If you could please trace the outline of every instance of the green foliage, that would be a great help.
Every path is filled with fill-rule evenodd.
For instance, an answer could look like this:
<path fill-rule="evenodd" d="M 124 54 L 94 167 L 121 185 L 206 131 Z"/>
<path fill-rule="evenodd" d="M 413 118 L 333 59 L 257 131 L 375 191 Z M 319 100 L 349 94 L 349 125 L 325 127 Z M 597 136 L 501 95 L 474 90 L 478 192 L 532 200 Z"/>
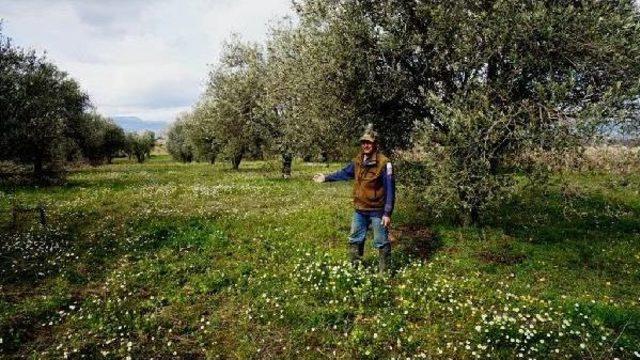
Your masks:
<path fill-rule="evenodd" d="M 186 138 L 193 148 L 194 156 L 200 161 L 205 161 L 214 164 L 221 150 L 223 143 L 220 132 L 217 131 L 217 124 L 215 114 L 210 112 L 212 109 L 208 107 L 203 103 L 199 103 L 194 108 L 192 112 L 188 114 L 184 123 Z"/>
<path fill-rule="evenodd" d="M 13 46 L 7 38 L 0 32 L 0 117 L 1 121 L 0 130 L 0 152 L 2 159 L 32 165 L 34 178 L 40 181 L 51 181 L 61 176 L 66 155 L 65 146 L 68 140 L 65 135 L 70 123 L 81 116 L 88 105 L 88 97 L 81 90 L 76 82 L 43 57 L 38 57 L 33 50 L 29 52 Z"/>
<path fill-rule="evenodd" d="M 237 168 L 245 154 L 252 154 L 259 158 L 264 154 L 278 154 L 283 158 L 283 176 L 290 176 L 292 159 L 296 156 L 308 158 L 341 159 L 351 150 L 349 146 L 353 139 L 352 135 L 360 131 L 359 125 L 353 126 L 353 114 L 338 99 L 345 90 L 338 81 L 326 81 L 336 72 L 336 66 L 326 48 L 333 40 L 317 29 L 296 28 L 291 25 L 283 25 L 274 29 L 264 52 L 255 44 L 242 43 L 236 36 L 227 44 L 219 66 L 212 70 L 206 92 L 194 109 L 191 121 L 187 121 L 188 137 L 198 152 L 198 158 L 213 159 L 220 153 L 231 159 L 233 167 Z"/>
<path fill-rule="evenodd" d="M 182 114 L 170 127 L 167 133 L 166 147 L 168 152 L 172 157 L 173 159 L 184 162 L 191 162 L 194 158 L 194 148 L 189 139 L 186 132 L 186 128 L 187 114 Z"/>
<path fill-rule="evenodd" d="M 339 99 L 340 87 L 336 81 L 330 81 L 336 65 L 330 61 L 332 52 L 329 39 L 316 29 L 300 26 L 295 28 L 290 24 L 283 24 L 273 30 L 267 46 L 267 58 L 265 92 L 261 106 L 266 115 L 266 127 L 276 151 L 282 156 L 285 163 L 283 174 L 289 177 L 291 168 L 286 166 L 286 161 L 296 155 L 305 158 L 313 158 L 321 155 L 323 160 L 344 158 L 344 144 L 352 144 L 354 129 L 348 126 L 351 114 L 342 104 Z"/>
<path fill-rule="evenodd" d="M 140 134 L 136 133 L 130 133 L 126 134 L 127 153 L 128 153 L 130 159 L 134 155 L 138 163 L 142 163 L 150 157 L 151 151 L 155 145 L 155 134 L 150 131 L 146 131 Z"/>
<path fill-rule="evenodd" d="M 340 1 L 328 2 L 310 0 L 297 2 L 296 8 L 302 19 L 301 26 L 322 29 L 324 36 L 340 41 L 328 51 L 335 66 L 335 77 L 348 95 L 340 98 L 341 105 L 354 112 L 356 119 L 371 119 L 383 137 L 383 146 L 393 149 L 411 146 L 410 138 L 433 158 L 442 161 L 433 184 L 443 189 L 455 189 L 454 203 L 439 202 L 458 209 L 464 222 L 478 224 L 482 212 L 491 201 L 507 198 L 514 183 L 514 175 L 522 171 L 537 170 L 520 161 L 527 152 L 572 149 L 593 136 L 593 131 L 603 123 L 637 110 L 637 98 L 640 93 L 640 23 L 637 8 L 633 1 L 608 2 L 590 1 L 576 3 L 554 2 L 488 1 L 468 2 Z M 414 133 L 416 123 L 421 131 Z"/>
<path fill-rule="evenodd" d="M 112 159 L 127 148 L 125 131 L 111 120 L 96 113 L 85 113 L 77 120 L 70 124 L 68 131 L 68 136 L 71 140 L 69 146 L 73 149 L 77 150 L 79 156 L 88 160 L 91 164 L 96 165 L 106 162 L 111 163 Z"/>
<path fill-rule="evenodd" d="M 397 1 L 337 1 L 327 2 L 310 0 L 296 2 L 295 8 L 300 18 L 302 31 L 310 32 L 320 39 L 317 56 L 313 59 L 324 69 L 323 75 L 331 88 L 315 92 L 313 96 L 320 96 L 327 107 L 323 114 L 337 116 L 340 124 L 339 131 L 346 131 L 353 137 L 360 133 L 365 124 L 372 123 L 380 136 L 380 147 L 386 152 L 409 147 L 414 124 L 428 117 L 428 110 L 422 103 L 425 91 L 431 85 L 426 81 L 431 75 L 429 62 L 413 52 L 412 42 L 416 40 L 406 19 L 404 9 L 417 7 L 414 3 Z"/>
<path fill-rule="evenodd" d="M 108 121 L 101 123 L 104 127 L 104 133 L 101 146 L 101 151 L 102 155 L 107 159 L 107 163 L 111 163 L 114 157 L 118 156 L 120 153 L 125 151 L 127 147 L 126 136 L 124 131 L 121 127 L 117 125 L 111 120 L 106 120 Z"/>
<path fill-rule="evenodd" d="M 467 221 L 478 223 L 482 209 L 495 200 L 501 201 L 514 188 L 514 175 L 524 171 L 544 171 L 545 167 L 530 168 L 529 163 L 520 161 L 520 155 L 536 151 L 560 151 L 574 149 L 593 134 L 593 129 L 608 119 L 607 115 L 626 108 L 639 94 L 640 67 L 635 59 L 640 55 L 640 26 L 634 2 L 607 3 L 587 1 L 575 6 L 555 3 L 538 3 L 501 2 L 492 6 L 478 7 L 461 4 L 445 10 L 424 9 L 452 35 L 449 46 L 456 50 L 433 58 L 429 63 L 434 68 L 456 68 L 456 79 L 450 79 L 445 91 L 432 88 L 424 103 L 432 109 L 432 120 L 424 134 L 423 144 L 430 147 L 434 144 L 442 145 L 449 172 L 436 174 L 448 177 L 437 185 L 456 189 L 460 208 L 468 215 Z M 477 18 L 467 15 L 477 11 Z"/>
<path fill-rule="evenodd" d="M 235 37 L 229 42 L 224 44 L 224 49 L 220 65 L 212 70 L 209 76 L 209 82 L 200 106 L 205 107 L 207 116 L 211 116 L 215 123 L 215 132 L 209 137 L 222 140 L 222 152 L 230 159 L 234 169 L 238 169 L 243 157 L 251 153 L 260 155 L 266 142 L 267 138 L 259 124 L 263 121 L 260 111 L 259 100 L 264 90 L 263 83 L 264 60 L 259 45 L 241 42 L 239 38 Z"/>
<path fill-rule="evenodd" d="M 64 173 L 65 162 L 76 155 L 87 159 L 94 164 L 110 159 L 124 146 L 124 132 L 110 121 L 94 113 L 85 112 L 90 106 L 88 97 L 80 88 L 78 83 L 42 56 L 38 56 L 34 51 L 27 51 L 12 45 L 9 39 L 4 36 L 0 27 L 0 160 L 6 160 L 33 167 L 32 180 L 39 182 L 55 182 L 60 180 Z"/>

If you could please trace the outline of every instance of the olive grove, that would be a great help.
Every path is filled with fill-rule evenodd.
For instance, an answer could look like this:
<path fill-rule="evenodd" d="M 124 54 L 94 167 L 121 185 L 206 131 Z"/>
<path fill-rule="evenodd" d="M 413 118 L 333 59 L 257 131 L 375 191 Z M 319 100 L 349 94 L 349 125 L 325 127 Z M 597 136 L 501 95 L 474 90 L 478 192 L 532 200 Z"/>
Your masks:
<path fill-rule="evenodd" d="M 30 51 L 14 46 L 8 37 L 4 36 L 0 26 L 0 161 L 8 161 L 30 169 L 30 181 L 49 183 L 62 181 L 65 170 L 65 165 L 68 161 L 85 160 L 94 165 L 109 161 L 125 148 L 125 135 L 123 130 L 110 120 L 92 111 L 88 95 L 82 90 L 77 82 L 44 57 Z"/>
<path fill-rule="evenodd" d="M 309 152 L 326 156 L 342 144 L 351 144 L 366 123 L 373 123 L 380 136 L 380 148 L 389 154 L 409 150 L 418 155 L 411 164 L 421 169 L 405 180 L 436 215 L 444 203 L 464 223 L 477 224 L 486 206 L 509 197 L 518 176 L 525 175 L 537 182 L 544 178 L 546 164 L 536 163 L 529 154 L 540 152 L 559 154 L 578 150 L 596 138 L 608 123 L 624 121 L 617 129 L 637 129 L 640 86 L 640 15 L 634 1 L 470 1 L 460 2 L 385 0 L 298 0 L 293 5 L 299 20 L 295 24 L 285 21 L 274 27 L 265 46 L 243 43 L 236 38 L 226 45 L 220 64 L 212 70 L 208 87 L 198 106 L 198 123 L 207 122 L 207 139 L 218 139 L 215 147 L 237 166 L 250 147 L 282 156 L 284 176 L 289 176 L 293 156 L 308 157 Z"/>

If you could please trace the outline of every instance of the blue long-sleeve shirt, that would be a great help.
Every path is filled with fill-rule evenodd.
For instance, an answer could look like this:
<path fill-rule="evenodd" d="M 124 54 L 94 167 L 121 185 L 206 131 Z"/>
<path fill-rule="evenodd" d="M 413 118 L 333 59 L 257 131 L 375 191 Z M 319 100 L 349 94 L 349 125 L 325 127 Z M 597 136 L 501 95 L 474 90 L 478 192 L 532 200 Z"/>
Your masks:
<path fill-rule="evenodd" d="M 385 193 L 385 202 L 383 210 L 364 211 L 358 210 L 360 212 L 372 214 L 378 213 L 377 215 L 391 216 L 394 208 L 395 200 L 395 182 L 392 169 L 391 171 L 391 163 L 388 163 L 389 169 L 385 169 L 380 175 Z M 325 181 L 331 182 L 336 181 L 347 181 L 355 178 L 355 164 L 353 160 L 342 169 L 326 176 L 325 177 Z"/>

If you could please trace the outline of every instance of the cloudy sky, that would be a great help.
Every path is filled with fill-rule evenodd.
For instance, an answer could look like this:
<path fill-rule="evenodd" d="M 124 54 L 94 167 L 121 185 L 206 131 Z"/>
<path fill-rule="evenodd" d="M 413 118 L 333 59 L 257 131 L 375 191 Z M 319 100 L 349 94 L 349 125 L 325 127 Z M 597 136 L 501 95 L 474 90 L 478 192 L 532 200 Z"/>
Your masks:
<path fill-rule="evenodd" d="M 0 17 L 3 23 L 3 33 L 12 38 L 15 45 L 47 52 L 47 57 L 77 80 L 89 94 L 98 111 L 106 116 L 136 116 L 147 121 L 172 121 L 179 112 L 186 110 L 196 101 L 205 83 L 209 66 L 217 61 L 223 41 L 233 32 L 239 33 L 243 39 L 262 42 L 266 39 L 269 24 L 284 16 L 291 15 L 290 0 L 88 0 L 0 0 Z"/>

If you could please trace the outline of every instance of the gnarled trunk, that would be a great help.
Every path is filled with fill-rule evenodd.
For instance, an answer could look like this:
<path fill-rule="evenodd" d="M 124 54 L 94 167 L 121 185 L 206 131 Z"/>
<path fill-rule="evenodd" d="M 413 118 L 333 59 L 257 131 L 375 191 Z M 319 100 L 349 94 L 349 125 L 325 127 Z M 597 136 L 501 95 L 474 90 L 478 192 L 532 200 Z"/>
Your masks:
<path fill-rule="evenodd" d="M 44 179 L 44 174 L 43 163 L 42 159 L 38 158 L 36 158 L 33 163 L 34 167 L 33 171 L 34 179 L 36 179 L 36 181 L 40 181 Z"/>
<path fill-rule="evenodd" d="M 238 170 L 244 154 L 244 150 L 243 149 L 238 151 L 233 155 L 232 160 L 232 166 L 234 170 Z"/>
<path fill-rule="evenodd" d="M 322 151 L 321 154 L 321 160 L 324 164 L 325 163 L 329 161 L 329 155 L 327 151 Z"/>
<path fill-rule="evenodd" d="M 282 154 L 282 174 L 283 178 L 290 178 L 291 176 L 291 172 L 293 156 L 291 153 L 286 152 Z"/>

